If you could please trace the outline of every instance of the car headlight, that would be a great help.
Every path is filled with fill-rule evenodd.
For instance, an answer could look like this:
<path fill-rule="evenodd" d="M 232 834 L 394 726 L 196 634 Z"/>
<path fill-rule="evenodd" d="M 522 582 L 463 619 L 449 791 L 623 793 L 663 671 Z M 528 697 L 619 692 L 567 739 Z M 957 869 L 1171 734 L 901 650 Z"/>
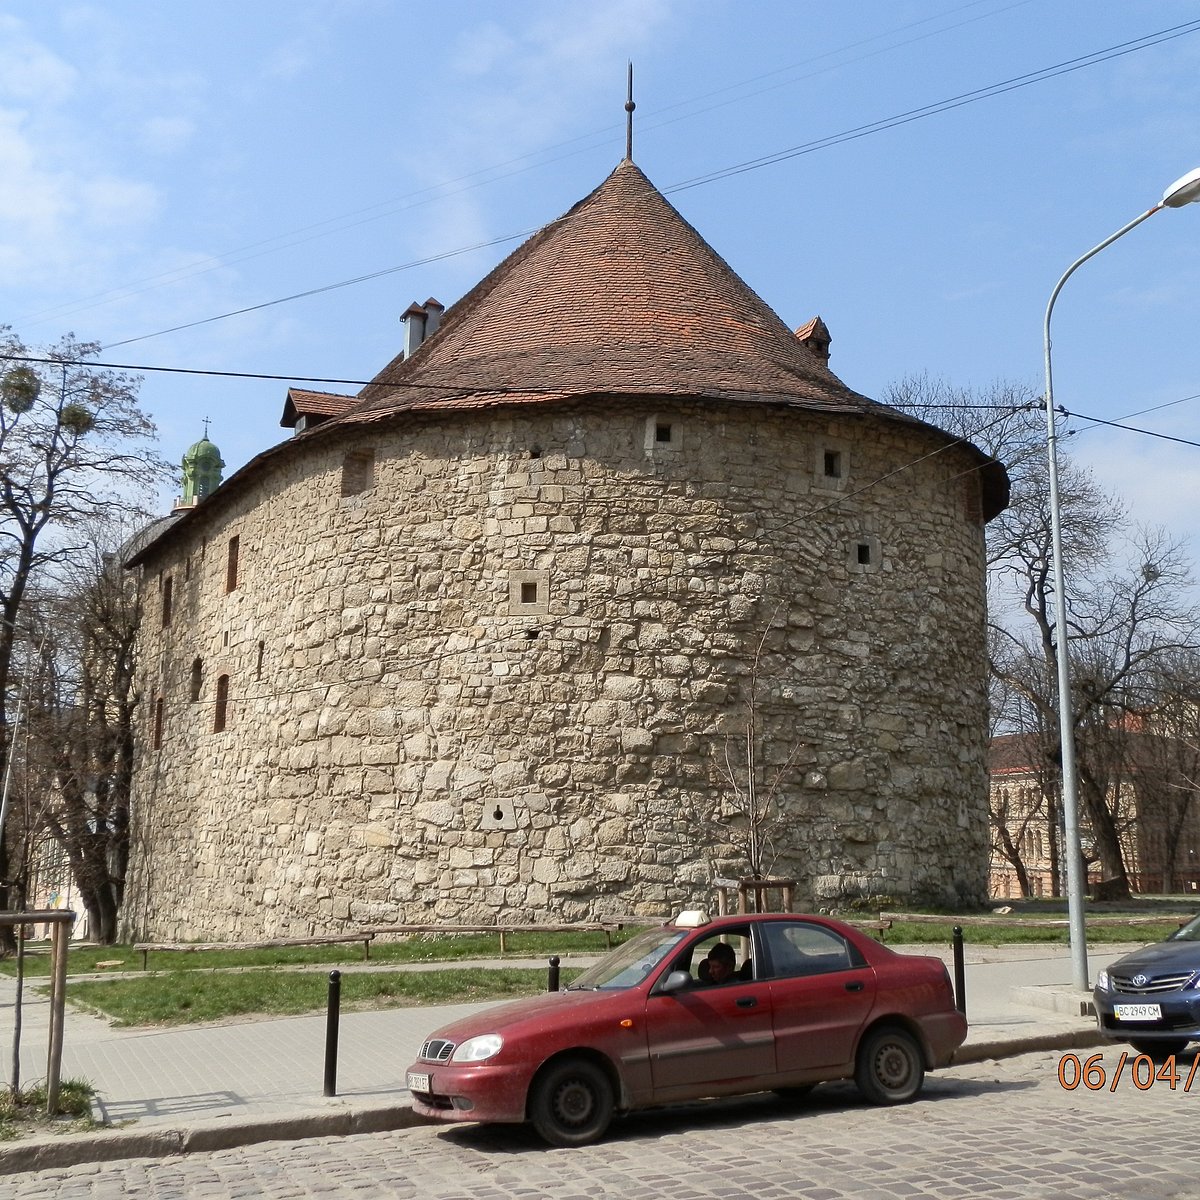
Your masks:
<path fill-rule="evenodd" d="M 502 1036 L 493 1033 L 474 1037 L 467 1040 L 460 1044 L 453 1053 L 451 1061 L 460 1063 L 479 1062 L 492 1058 L 500 1051 L 503 1041 Z"/>
<path fill-rule="evenodd" d="M 1109 974 L 1107 969 L 1101 969 L 1096 978 L 1096 982 L 1095 986 L 1098 991 L 1110 991 L 1110 981 Z"/>

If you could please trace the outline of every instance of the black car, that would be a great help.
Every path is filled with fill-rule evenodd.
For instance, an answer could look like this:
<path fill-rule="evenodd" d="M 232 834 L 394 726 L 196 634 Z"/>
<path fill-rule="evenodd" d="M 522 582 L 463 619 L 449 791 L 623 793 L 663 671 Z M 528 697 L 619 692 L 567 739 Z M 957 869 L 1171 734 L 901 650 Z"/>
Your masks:
<path fill-rule="evenodd" d="M 1200 915 L 1162 941 L 1127 954 L 1098 974 L 1093 996 L 1100 1035 L 1114 1041 L 1131 1043 L 1137 1051 L 1159 1058 L 1181 1053 L 1190 1041 L 1200 1040 Z"/>

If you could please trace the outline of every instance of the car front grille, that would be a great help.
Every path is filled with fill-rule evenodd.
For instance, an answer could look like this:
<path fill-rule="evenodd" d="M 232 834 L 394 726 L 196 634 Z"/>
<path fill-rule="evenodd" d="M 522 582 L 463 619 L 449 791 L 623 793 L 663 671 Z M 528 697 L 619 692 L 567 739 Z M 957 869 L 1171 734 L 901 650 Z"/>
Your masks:
<path fill-rule="evenodd" d="M 1187 986 L 1195 976 L 1195 971 L 1177 974 L 1150 976 L 1143 975 L 1131 976 L 1110 973 L 1110 979 L 1115 990 L 1127 995 L 1150 995 L 1181 990 Z"/>
<path fill-rule="evenodd" d="M 423 1044 L 420 1054 L 422 1060 L 434 1062 L 446 1062 L 450 1060 L 456 1044 L 450 1041 L 439 1039 L 431 1039 Z"/>

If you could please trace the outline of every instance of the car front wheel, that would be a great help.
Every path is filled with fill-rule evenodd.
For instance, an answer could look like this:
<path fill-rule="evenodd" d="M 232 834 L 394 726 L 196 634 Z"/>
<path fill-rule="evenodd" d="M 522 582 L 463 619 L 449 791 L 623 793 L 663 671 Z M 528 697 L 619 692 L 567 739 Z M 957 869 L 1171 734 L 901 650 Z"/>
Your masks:
<path fill-rule="evenodd" d="M 897 1104 L 911 1101 L 921 1090 L 924 1077 L 924 1066 L 920 1048 L 910 1034 L 898 1029 L 882 1029 L 868 1035 L 860 1047 L 855 1072 L 856 1085 L 867 1100 L 876 1104 Z"/>
<path fill-rule="evenodd" d="M 601 1068 L 583 1059 L 568 1059 L 549 1066 L 535 1081 L 530 1100 L 530 1116 L 535 1129 L 544 1140 L 555 1146 L 581 1146 L 598 1140 L 608 1128 L 614 1111 L 613 1090 L 608 1078 Z"/>

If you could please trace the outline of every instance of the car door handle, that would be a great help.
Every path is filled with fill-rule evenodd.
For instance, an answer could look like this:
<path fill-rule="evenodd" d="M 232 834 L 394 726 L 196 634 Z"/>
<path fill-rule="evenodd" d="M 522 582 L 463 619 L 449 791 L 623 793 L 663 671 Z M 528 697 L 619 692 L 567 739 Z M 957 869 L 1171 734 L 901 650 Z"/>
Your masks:
<path fill-rule="evenodd" d="M 753 997 L 745 997 L 736 1000 L 736 1006 L 740 1008 L 754 1008 L 757 1004 L 757 999 Z"/>
<path fill-rule="evenodd" d="M 855 982 L 848 982 L 844 985 L 846 991 L 853 992 L 863 991 L 864 985 L 860 980 Z"/>

